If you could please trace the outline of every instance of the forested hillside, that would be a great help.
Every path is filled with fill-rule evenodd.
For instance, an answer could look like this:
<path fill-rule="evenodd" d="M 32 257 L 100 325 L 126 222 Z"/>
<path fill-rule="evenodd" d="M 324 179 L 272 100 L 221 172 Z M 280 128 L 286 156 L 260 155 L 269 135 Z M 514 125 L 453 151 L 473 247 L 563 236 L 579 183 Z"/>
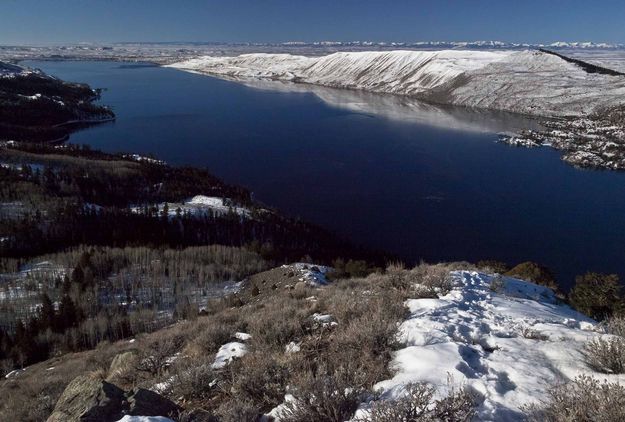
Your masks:
<path fill-rule="evenodd" d="M 88 85 L 64 82 L 40 72 L 0 62 L 0 139 L 24 141 L 56 141 L 66 139 L 71 130 L 73 125 L 105 121 L 114 118 L 114 114 L 110 109 L 92 103 L 99 97 L 100 91 L 92 89 Z"/>

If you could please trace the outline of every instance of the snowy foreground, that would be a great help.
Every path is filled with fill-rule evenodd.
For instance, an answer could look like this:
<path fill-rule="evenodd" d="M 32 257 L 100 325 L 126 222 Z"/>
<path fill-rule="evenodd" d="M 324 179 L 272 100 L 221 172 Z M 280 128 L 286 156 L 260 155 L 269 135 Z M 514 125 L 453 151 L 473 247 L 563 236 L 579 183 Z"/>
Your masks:
<path fill-rule="evenodd" d="M 550 289 L 517 279 L 469 271 L 456 271 L 451 273 L 453 288 L 445 295 L 438 298 L 419 298 L 407 300 L 405 304 L 410 312 L 408 318 L 399 325 L 397 335 L 402 348 L 395 352 L 390 365 L 394 377 L 378 383 L 375 388 L 379 393 L 379 399 L 393 401 L 403 396 L 407 384 L 425 382 L 436 388 L 439 396 L 446 396 L 451 390 L 465 387 L 472 391 L 478 403 L 476 421 L 518 421 L 524 419 L 523 406 L 540 402 L 547 397 L 546 391 L 556 384 L 569 381 L 580 375 L 588 375 L 613 382 L 625 382 L 625 375 L 609 375 L 593 372 L 584 362 L 581 351 L 586 342 L 600 336 L 606 336 L 596 322 L 561 304 Z M 248 351 L 251 336 L 246 333 L 236 333 L 232 342 L 223 345 L 216 354 L 212 368 L 222 369 Z M 353 421 L 366 421 L 373 402 L 364 402 L 353 417 Z M 282 404 L 273 409 L 262 419 L 279 421 L 286 407 Z M 123 422 L 161 422 L 163 419 L 127 419 Z M 291 344 L 286 347 L 286 353 L 299 353 L 299 346 Z M 325 267 L 320 267 L 312 274 L 324 280 Z M 314 318 L 322 322 L 332 316 L 315 314 Z M 300 264 L 293 264 L 292 268 L 310 275 Z M 316 280 L 315 285 L 321 288 L 326 283 Z M 286 394 L 285 403 L 293 400 L 293 396 Z"/>
<path fill-rule="evenodd" d="M 341 52 L 319 57 L 312 57 L 284 54 L 247 54 L 234 57 L 204 56 L 168 65 L 182 70 L 236 79 L 268 79 L 403 95 L 444 104 L 450 104 L 550 117 L 581 116 L 621 104 L 625 96 L 625 77 L 594 73 L 589 73 L 576 64 L 568 62 L 557 56 L 537 51 L 502 51 L 443 50 L 439 51 L 397 51 Z"/>
<path fill-rule="evenodd" d="M 402 396 L 404 384 L 418 382 L 427 382 L 437 387 L 443 395 L 453 387 L 466 386 L 476 393 L 479 403 L 477 420 L 522 420 L 519 407 L 545 399 L 545 390 L 556 383 L 570 380 L 582 374 L 608 378 L 612 381 L 625 381 L 624 375 L 604 375 L 595 373 L 585 365 L 580 350 L 586 341 L 601 335 L 596 322 L 559 303 L 550 289 L 508 277 L 498 278 L 494 285 L 503 283 L 503 287 L 490 289 L 495 277 L 475 272 L 464 271 L 452 273 L 457 285 L 450 293 L 438 299 L 410 299 L 406 303 L 411 315 L 399 328 L 399 339 L 406 346 L 397 352 L 391 364 L 395 372 L 394 378 L 379 383 L 376 388 L 383 392 L 382 399 L 392 399 Z M 359 414 L 366 415 L 366 404 Z"/>

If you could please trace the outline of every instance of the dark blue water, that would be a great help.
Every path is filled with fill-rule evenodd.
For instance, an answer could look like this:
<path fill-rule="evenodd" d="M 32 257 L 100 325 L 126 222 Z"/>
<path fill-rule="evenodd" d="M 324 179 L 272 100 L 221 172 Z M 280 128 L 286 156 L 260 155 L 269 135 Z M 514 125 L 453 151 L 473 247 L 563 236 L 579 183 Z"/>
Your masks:
<path fill-rule="evenodd" d="M 563 284 L 570 285 L 575 275 L 586 271 L 617 272 L 625 276 L 625 174 L 605 171 L 581 171 L 562 163 L 557 152 L 549 149 L 529 150 L 496 144 L 497 134 L 443 128 L 409 120 L 398 120 L 384 117 L 390 106 L 377 104 L 383 114 L 357 113 L 324 101 L 312 93 L 280 92 L 255 89 L 235 83 L 159 67 L 125 67 L 109 62 L 27 62 L 57 76 L 107 89 L 101 101 L 113 107 L 118 121 L 72 134 L 71 142 L 89 144 L 101 150 L 151 153 L 171 163 L 206 167 L 227 182 L 248 186 L 258 199 L 285 212 L 318 223 L 363 244 L 392 252 L 411 262 L 420 261 L 497 259 L 511 263 L 532 260 L 545 264 L 555 272 Z M 489 126 L 512 124 L 501 115 L 482 115 L 462 119 Z"/>

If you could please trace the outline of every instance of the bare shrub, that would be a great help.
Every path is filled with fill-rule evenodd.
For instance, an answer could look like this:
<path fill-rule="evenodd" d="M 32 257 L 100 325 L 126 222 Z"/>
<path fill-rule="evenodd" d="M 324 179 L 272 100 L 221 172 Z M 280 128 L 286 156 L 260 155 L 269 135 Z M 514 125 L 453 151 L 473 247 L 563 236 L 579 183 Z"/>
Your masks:
<path fill-rule="evenodd" d="M 524 262 L 517 265 L 505 273 L 505 275 L 532 282 L 539 285 L 549 287 L 555 291 L 559 291 L 559 286 L 552 272 L 546 267 L 537 263 L 528 261 L 529 262 Z"/>
<path fill-rule="evenodd" d="M 453 281 L 450 272 L 450 268 L 445 265 L 435 265 L 421 264 L 410 271 L 410 278 L 413 283 L 421 286 L 427 290 L 434 297 L 447 294 L 453 287 Z"/>
<path fill-rule="evenodd" d="M 453 390 L 444 398 L 436 401 L 434 408 L 434 420 L 446 421 L 467 422 L 473 420 L 476 412 L 476 405 L 474 396 L 466 387 L 459 390 Z"/>
<path fill-rule="evenodd" d="M 548 336 L 543 334 L 538 331 L 533 329 L 530 327 L 525 327 L 521 330 L 521 334 L 524 338 L 529 339 L 544 341 L 548 340 L 549 338 Z"/>
<path fill-rule="evenodd" d="M 151 375 L 156 376 L 160 376 L 163 372 L 170 365 L 172 357 L 173 357 L 182 345 L 182 339 L 175 337 L 168 337 L 162 338 L 156 337 L 151 341 L 141 350 L 136 367 L 138 371 L 146 372 Z"/>
<path fill-rule="evenodd" d="M 239 397 L 243 397 L 247 399 L 256 406 L 263 410 L 269 410 L 281 403 L 282 403 L 290 375 L 288 368 L 283 364 L 278 361 L 274 355 L 262 352 L 254 352 L 246 355 L 231 364 L 229 368 L 232 373 L 232 378 L 230 391 Z"/>
<path fill-rule="evenodd" d="M 250 401 L 241 399 L 233 396 L 232 398 L 221 403 L 217 411 L 220 422 L 257 422 L 261 416 L 261 413 L 257 407 Z"/>
<path fill-rule="evenodd" d="M 214 353 L 224 344 L 230 340 L 235 331 L 233 326 L 226 324 L 221 324 L 216 321 L 212 320 L 208 323 L 203 324 L 197 332 L 196 336 L 193 342 L 195 345 L 199 346 L 201 350 L 199 353 Z"/>
<path fill-rule="evenodd" d="M 435 388 L 424 383 L 412 383 L 405 387 L 406 394 L 397 400 L 376 402 L 373 406 L 368 421 L 373 422 L 388 422 L 403 421 L 407 422 L 428 421 L 455 421 L 460 422 L 472 420 L 475 414 L 475 402 L 471 394 L 466 389 L 452 390 L 449 395 L 442 399 L 434 400 Z"/>
<path fill-rule="evenodd" d="M 585 345 L 582 353 L 587 364 L 596 371 L 604 373 L 613 373 L 618 374 L 625 373 L 625 339 L 620 337 L 615 336 L 608 338 L 597 338 L 590 341 Z"/>
<path fill-rule="evenodd" d="M 476 267 L 481 271 L 488 273 L 497 273 L 502 274 L 508 272 L 511 268 L 505 263 L 500 261 L 494 260 L 481 260 L 476 263 Z"/>
<path fill-rule="evenodd" d="M 503 293 L 505 288 L 505 280 L 499 275 L 495 275 L 491 280 L 489 287 L 490 290 L 496 293 Z"/>
<path fill-rule="evenodd" d="M 390 358 L 390 354 L 396 347 L 396 338 L 397 326 L 394 320 L 381 317 L 362 317 L 347 324 L 338 332 L 333 337 L 330 350 L 331 354 L 329 358 L 334 360 L 345 359 L 350 359 L 358 363 L 363 367 L 368 379 L 372 383 L 389 374 L 385 364 Z"/>
<path fill-rule="evenodd" d="M 408 288 L 408 272 L 405 268 L 404 264 L 400 262 L 391 263 L 387 266 L 385 274 L 386 277 L 391 286 L 395 288 Z"/>
<path fill-rule="evenodd" d="M 526 413 L 528 420 L 535 422 L 609 422 L 625 420 L 625 388 L 617 383 L 600 382 L 592 377 L 581 376 L 568 383 L 556 385 L 547 392 L 548 399 L 542 403 L 527 406 L 523 409 Z"/>
<path fill-rule="evenodd" d="M 416 421 L 424 419 L 428 413 L 428 409 L 432 401 L 435 389 L 424 383 L 409 384 L 405 388 L 406 395 L 396 401 L 379 401 L 374 404 L 371 410 L 369 420 L 373 422 L 410 421 Z"/>
<path fill-rule="evenodd" d="M 301 321 L 305 320 L 308 316 L 306 308 L 297 304 L 302 302 L 292 299 L 285 295 L 268 301 L 266 304 L 259 305 L 248 314 L 248 330 L 252 337 L 254 344 L 257 344 L 259 349 L 266 349 L 278 351 L 283 351 L 286 344 L 302 333 L 302 325 Z"/>
<path fill-rule="evenodd" d="M 185 360 L 177 362 L 171 373 L 169 380 L 170 388 L 173 397 L 178 398 L 183 398 L 187 401 L 192 400 L 202 400 L 208 398 L 213 395 L 217 387 L 217 376 L 211 367 L 211 362 L 206 359 L 201 360 Z"/>
<path fill-rule="evenodd" d="M 294 400 L 286 402 L 280 418 L 281 422 L 298 422 L 302 421 L 315 422 L 342 422 L 350 419 L 364 398 L 367 392 L 364 388 L 358 386 L 359 383 L 355 379 L 358 375 L 345 368 L 338 368 L 333 371 L 328 371 L 322 366 L 317 374 L 309 373 L 299 379 L 293 392 Z"/>
<path fill-rule="evenodd" d="M 610 318 L 603 323 L 606 333 L 610 334 L 625 338 L 625 317 L 619 316 L 615 316 Z"/>

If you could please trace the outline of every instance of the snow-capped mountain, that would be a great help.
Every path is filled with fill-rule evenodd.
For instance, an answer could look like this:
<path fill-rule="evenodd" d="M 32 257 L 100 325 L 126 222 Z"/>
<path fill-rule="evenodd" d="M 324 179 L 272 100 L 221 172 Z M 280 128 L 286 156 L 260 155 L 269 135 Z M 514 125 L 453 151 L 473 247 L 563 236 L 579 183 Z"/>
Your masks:
<path fill-rule="evenodd" d="M 459 48 L 480 49 L 488 48 L 493 49 L 510 49 L 543 48 L 547 47 L 557 49 L 565 49 L 569 48 L 582 49 L 618 49 L 625 48 L 625 44 L 609 43 L 602 42 L 598 43 L 587 41 L 581 42 L 577 41 L 573 42 L 561 41 L 549 43 L 518 43 L 493 40 L 477 40 L 475 41 L 428 41 L 406 42 L 387 42 L 365 41 L 326 41 L 314 42 L 292 41 L 280 43 L 280 45 L 287 46 L 313 47 L 317 46 L 322 47 L 332 46 L 337 47 L 358 47 L 362 46 L 377 47 L 387 47 L 391 46 L 407 48 L 426 48 L 449 49 Z"/>
<path fill-rule="evenodd" d="M 532 50 L 505 50 L 499 51 L 453 50 L 423 51 L 396 50 L 390 51 L 340 52 L 318 57 L 312 57 L 284 54 L 246 54 L 234 57 L 204 56 L 169 65 L 184 70 L 237 79 L 270 79 L 409 96 L 437 103 L 506 111 L 550 117 L 581 116 L 622 103 L 625 98 L 625 77 L 588 72 L 579 65 L 547 52 Z"/>

